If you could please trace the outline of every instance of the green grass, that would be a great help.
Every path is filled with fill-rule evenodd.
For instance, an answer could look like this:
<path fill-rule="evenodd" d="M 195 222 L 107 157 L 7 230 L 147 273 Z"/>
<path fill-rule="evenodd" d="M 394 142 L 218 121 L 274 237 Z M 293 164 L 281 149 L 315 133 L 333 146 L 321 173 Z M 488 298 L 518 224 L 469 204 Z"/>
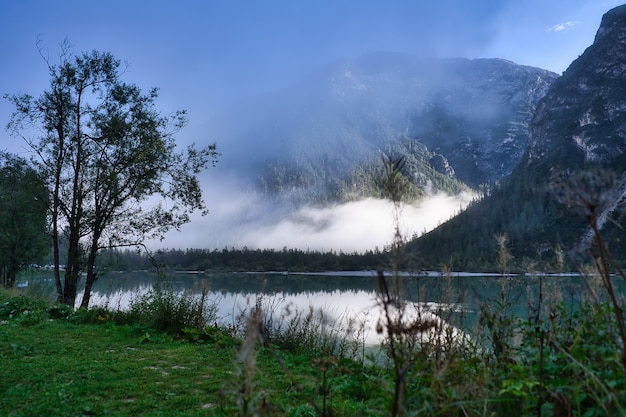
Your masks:
<path fill-rule="evenodd" d="M 29 302 L 30 309 L 13 313 L 12 317 L 0 322 L 0 416 L 136 416 L 183 416 L 236 415 L 238 394 L 242 384 L 237 355 L 241 343 L 220 329 L 209 342 L 196 343 L 134 324 L 122 325 L 103 320 L 100 324 L 78 324 L 69 319 L 50 319 L 41 310 L 42 303 Z M 319 400 L 322 405 L 320 369 L 315 363 L 315 354 L 294 354 L 267 347 L 258 349 L 254 382 L 255 403 L 266 410 L 264 415 L 289 415 L 298 416 L 315 415 L 310 402 Z M 342 359 L 327 373 L 334 386 L 332 405 L 341 415 L 358 415 L 379 401 L 380 396 L 369 397 L 378 384 L 363 377 L 362 365 Z M 7 299 L 0 296 L 0 304 L 6 307 Z M 23 305 L 26 299 L 19 297 L 17 304 Z"/>
<path fill-rule="evenodd" d="M 231 379 L 234 349 L 207 345 L 196 345 L 168 341 L 165 336 L 154 336 L 155 342 L 143 342 L 127 327 L 100 325 L 79 325 L 57 321 L 46 321 L 38 325 L 27 327 L 8 322 L 0 326 L 0 347 L 3 366 L 0 372 L 0 414 L 10 416 L 44 415 L 52 416 L 101 415 L 141 415 L 166 416 L 176 412 L 191 416 L 207 414 L 205 409 L 219 406 L 221 392 Z"/>
<path fill-rule="evenodd" d="M 149 307 L 126 313 L 97 309 L 77 312 L 41 299 L 0 292 L 0 416 L 290 416 L 389 416 L 396 382 L 392 367 L 376 366 L 323 353 L 309 346 L 294 346 L 275 337 L 275 342 L 260 344 L 244 332 L 212 327 L 179 329 L 180 322 L 168 330 L 156 330 L 148 316 L 174 306 L 169 297 L 146 300 Z M 474 344 L 464 345 L 435 339 L 425 346 L 408 343 L 402 360 L 408 360 L 406 408 L 410 416 L 493 416 L 502 415 L 537 416 L 538 406 L 543 416 L 556 415 L 563 410 L 586 416 L 626 415 L 626 379 L 620 363 L 620 346 L 608 304 L 583 303 L 578 310 L 562 307 L 550 307 L 548 316 L 539 322 L 511 320 L 502 303 L 494 302 L 483 320 L 483 329 L 474 332 Z M 496 354 L 481 339 L 493 339 L 497 333 L 506 345 Z M 176 307 L 175 311 L 192 311 Z"/>

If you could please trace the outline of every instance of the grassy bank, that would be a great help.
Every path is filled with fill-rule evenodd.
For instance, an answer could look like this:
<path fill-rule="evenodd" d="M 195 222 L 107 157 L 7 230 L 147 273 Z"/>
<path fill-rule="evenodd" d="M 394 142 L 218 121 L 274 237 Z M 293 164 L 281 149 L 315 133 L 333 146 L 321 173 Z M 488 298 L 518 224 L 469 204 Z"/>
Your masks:
<path fill-rule="evenodd" d="M 80 325 L 57 321 L 47 321 L 36 325 L 24 327 L 16 324 L 3 324 L 0 333 L 2 365 L 0 373 L 0 414 L 4 416 L 80 416 L 85 415 L 162 416 L 183 415 L 187 416 L 236 415 L 241 382 L 237 376 L 237 348 L 233 342 L 195 344 L 174 341 L 166 335 L 153 335 L 146 341 L 147 334 L 137 335 L 135 330 L 127 326 L 93 325 Z M 274 354 L 262 349 L 259 353 L 256 386 L 259 409 L 273 410 L 265 415 L 293 415 L 311 415 L 313 409 L 307 402 L 307 396 L 317 397 L 318 372 L 310 355 L 288 355 L 282 357 L 295 378 L 287 376 Z M 335 409 L 342 410 L 340 415 L 360 415 L 359 410 L 381 408 L 377 396 L 367 397 L 377 389 L 360 378 L 350 374 L 355 369 L 349 364 L 343 364 L 348 373 L 341 377 L 333 376 L 336 384 L 350 385 L 335 391 Z M 294 380 L 300 385 L 299 389 L 294 388 Z M 345 399 L 349 393 L 351 400 Z"/>
<path fill-rule="evenodd" d="M 380 371 L 364 371 L 363 365 L 352 361 L 335 359 L 324 362 L 313 352 L 290 352 L 269 347 L 256 347 L 255 354 L 254 378 L 246 381 L 246 363 L 241 354 L 242 340 L 233 337 L 231 331 L 224 329 L 178 335 L 143 324 L 118 324 L 128 318 L 118 313 L 101 311 L 72 313 L 66 316 L 64 308 L 24 297 L 0 293 L 0 304 L 0 416 L 78 416 L 88 415 L 197 416 L 239 416 L 244 389 L 250 390 L 248 401 L 260 415 L 316 415 L 315 406 L 323 407 L 325 397 L 327 411 L 332 407 L 338 415 L 366 415 L 367 411 L 384 408 L 378 382 L 369 378 Z M 322 373 L 333 383 L 332 406 L 329 394 L 324 394 Z"/>
<path fill-rule="evenodd" d="M 261 307 L 230 329 L 207 326 L 213 311 L 200 300 L 164 292 L 142 297 L 126 312 L 99 309 L 75 311 L 40 299 L 0 291 L 0 415 L 7 416 L 172 416 L 388 416 L 394 414 L 394 394 L 401 383 L 405 397 L 395 415 L 426 416 L 615 416 L 626 415 L 626 380 L 621 362 L 622 347 L 610 306 L 599 298 L 582 302 L 576 309 L 551 299 L 557 290 L 551 288 L 542 304 L 534 304 L 527 319 L 521 321 L 512 316 L 506 294 L 483 305 L 478 326 L 464 331 L 472 337 L 463 339 L 425 314 L 409 325 L 387 322 L 388 341 L 375 365 L 362 356 L 355 355 L 338 339 L 329 340 L 316 326 L 315 315 L 295 315 L 281 332 L 263 317 Z M 398 304 L 390 299 L 388 310 Z"/>

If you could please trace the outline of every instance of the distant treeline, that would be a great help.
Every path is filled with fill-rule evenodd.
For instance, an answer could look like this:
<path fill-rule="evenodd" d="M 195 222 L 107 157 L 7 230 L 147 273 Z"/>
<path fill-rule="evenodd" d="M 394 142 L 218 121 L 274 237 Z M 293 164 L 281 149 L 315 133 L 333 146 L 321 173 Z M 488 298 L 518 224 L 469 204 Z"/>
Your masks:
<path fill-rule="evenodd" d="M 280 250 L 266 249 L 249 249 L 245 247 L 241 249 L 231 248 L 225 248 L 221 250 L 199 249 L 168 249 L 150 253 L 128 250 L 109 250 L 102 253 L 100 267 L 110 270 L 144 270 L 153 269 L 157 266 L 175 270 L 226 271 L 275 271 L 310 272 L 388 269 L 390 256 L 386 251 L 374 250 L 361 253 L 354 252 L 350 253 L 332 251 L 324 252 L 284 248 Z"/>

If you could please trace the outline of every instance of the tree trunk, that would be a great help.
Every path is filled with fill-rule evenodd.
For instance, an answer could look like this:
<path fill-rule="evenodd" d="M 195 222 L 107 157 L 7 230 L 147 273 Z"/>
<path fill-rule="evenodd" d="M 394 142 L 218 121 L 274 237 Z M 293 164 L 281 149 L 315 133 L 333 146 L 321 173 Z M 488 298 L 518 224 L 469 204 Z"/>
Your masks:
<path fill-rule="evenodd" d="M 58 223 L 59 221 L 61 201 L 60 202 L 61 179 L 62 172 L 65 155 L 65 132 L 63 123 L 59 123 L 56 128 L 59 142 L 58 154 L 55 161 L 54 188 L 53 192 L 52 221 L 53 260 L 54 264 L 54 275 L 57 294 L 57 300 L 60 304 L 64 302 L 64 292 L 60 272 L 60 260 L 59 237 Z M 63 114 L 63 106 L 60 111 L 61 115 Z M 63 120 L 63 117 L 59 117 L 59 120 Z"/>
<path fill-rule="evenodd" d="M 78 284 L 82 267 L 80 242 L 82 221 L 83 221 L 83 190 L 82 175 L 84 160 L 81 126 L 81 110 L 82 88 L 77 94 L 77 102 L 75 110 L 76 114 L 76 133 L 72 140 L 75 144 L 76 148 L 73 162 L 73 177 L 71 181 L 71 187 L 72 197 L 70 206 L 67 217 L 69 236 L 68 254 L 65 277 L 64 298 L 63 302 L 71 307 L 75 307 Z"/>
<path fill-rule="evenodd" d="M 88 268 L 87 276 L 85 286 L 81 303 L 80 308 L 88 309 L 91 295 L 92 287 L 96 280 L 96 275 L 92 268 Z"/>
<path fill-rule="evenodd" d="M 8 261 L 8 265 L 1 269 L 0 270 L 0 278 L 2 281 L 2 286 L 5 288 L 13 288 L 15 284 L 18 269 L 18 265 L 14 257 L 10 256 Z"/>
<path fill-rule="evenodd" d="M 0 272 L 0 278 L 2 281 L 2 286 L 7 289 L 12 287 L 10 286 L 9 285 L 9 273 L 8 268 L 6 269 L 1 269 Z"/>
<path fill-rule="evenodd" d="M 16 263 L 15 260 L 11 260 L 9 264 L 9 268 L 6 272 L 5 283 L 6 288 L 13 288 L 15 284 L 16 281 L 17 271 L 18 268 Z"/>
<path fill-rule="evenodd" d="M 57 294 L 57 302 L 62 303 L 64 298 L 63 289 L 60 273 L 60 258 L 59 249 L 58 236 L 56 216 L 53 221 L 53 255 L 54 273 L 54 277 Z"/>
<path fill-rule="evenodd" d="M 405 417 L 406 413 L 406 392 L 407 388 L 406 383 L 406 379 L 403 375 L 403 377 L 397 377 L 395 384 L 393 405 L 392 406 L 392 417 Z"/>
<path fill-rule="evenodd" d="M 2 286 L 5 288 L 13 288 L 15 285 L 15 281 L 17 277 L 17 270 L 19 269 L 17 260 L 17 256 L 12 250 L 7 259 L 7 263 L 0 268 L 0 278 L 2 281 Z"/>
<path fill-rule="evenodd" d="M 95 271 L 95 263 L 97 255 L 98 247 L 97 243 L 99 239 L 99 235 L 95 234 L 93 237 L 92 244 L 89 253 L 87 263 L 87 273 L 85 286 L 82 300 L 80 308 L 88 308 L 90 300 L 91 292 L 93 285 L 96 281 L 98 277 Z"/>
<path fill-rule="evenodd" d="M 64 285 L 63 292 L 63 303 L 71 307 L 75 307 L 78 285 L 80 279 L 81 263 L 80 239 L 77 226 L 70 229 L 69 243 Z"/>
<path fill-rule="evenodd" d="M 63 303 L 73 308 L 75 307 L 78 286 L 79 276 L 79 272 L 74 268 L 67 265 L 66 269 L 63 292 Z"/>

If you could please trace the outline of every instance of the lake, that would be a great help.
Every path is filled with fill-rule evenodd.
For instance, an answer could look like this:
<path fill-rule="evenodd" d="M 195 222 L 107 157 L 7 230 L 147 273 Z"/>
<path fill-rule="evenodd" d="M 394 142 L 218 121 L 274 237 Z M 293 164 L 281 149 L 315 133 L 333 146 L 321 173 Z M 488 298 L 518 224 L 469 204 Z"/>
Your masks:
<path fill-rule="evenodd" d="M 378 300 L 378 282 L 375 271 L 354 271 L 350 272 L 304 273 L 229 273 L 177 272 L 162 280 L 163 284 L 176 291 L 199 295 L 204 287 L 208 289 L 208 298 L 216 307 L 217 320 L 220 324 L 231 325 L 256 302 L 257 297 L 262 297 L 265 309 L 278 316 L 283 316 L 288 312 L 313 310 L 323 312 L 326 320 L 334 326 L 350 323 L 363 323 L 366 334 L 362 336 L 369 343 L 378 343 L 380 339 L 374 329 L 381 312 Z M 511 302 L 511 312 L 520 317 L 526 317 L 531 306 L 536 305 L 539 291 L 539 276 L 509 276 L 462 273 L 441 274 L 432 272 L 420 274 L 402 274 L 401 280 L 404 291 L 420 312 L 431 314 L 458 329 L 471 329 L 477 322 L 480 306 L 484 301 L 500 299 L 503 291 Z M 95 284 L 92 296 L 92 306 L 105 306 L 112 309 L 127 309 L 133 298 L 148 291 L 157 281 L 157 275 L 147 272 L 117 272 L 107 274 Z M 545 302 L 560 301 L 576 303 L 588 293 L 586 279 L 577 275 L 558 276 L 542 275 L 543 295 Z M 42 280 L 51 282 L 50 275 L 23 276 L 21 286 L 31 286 Z"/>

